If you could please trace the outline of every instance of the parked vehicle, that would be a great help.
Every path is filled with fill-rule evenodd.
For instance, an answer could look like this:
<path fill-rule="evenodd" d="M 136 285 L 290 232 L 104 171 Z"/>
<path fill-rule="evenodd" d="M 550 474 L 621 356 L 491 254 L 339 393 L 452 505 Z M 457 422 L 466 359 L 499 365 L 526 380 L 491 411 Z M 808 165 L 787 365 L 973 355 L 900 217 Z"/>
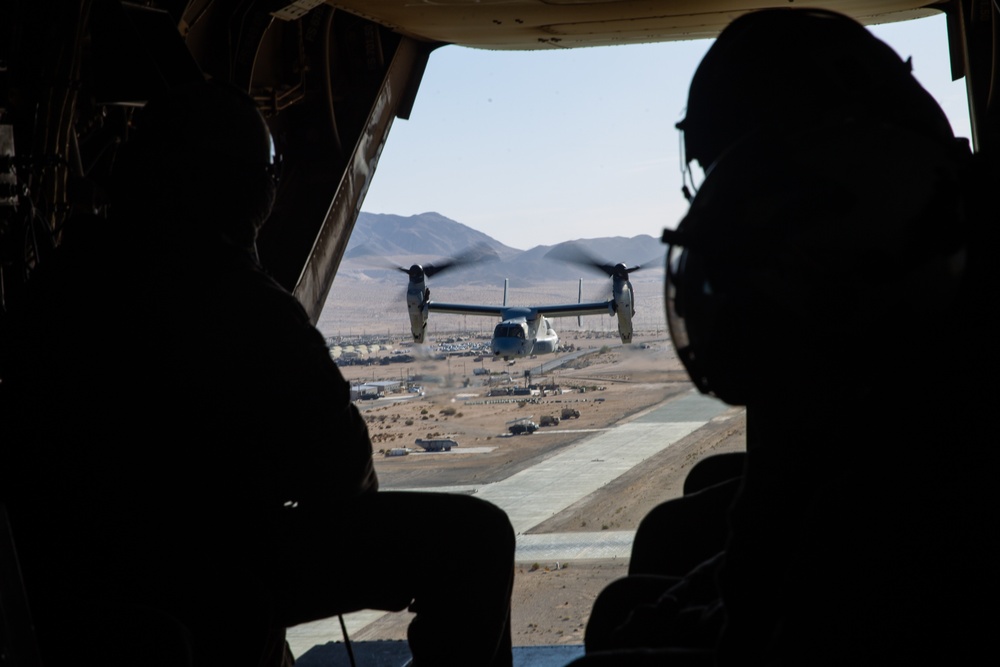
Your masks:
<path fill-rule="evenodd" d="M 571 408 L 563 408 L 561 414 L 562 419 L 575 418 L 580 418 L 580 413 L 578 410 Z"/>
<path fill-rule="evenodd" d="M 444 438 L 434 439 L 418 439 L 415 440 L 415 444 L 420 447 L 429 452 L 446 451 L 450 451 L 452 447 L 458 447 L 458 443 L 453 439 Z"/>
<path fill-rule="evenodd" d="M 539 428 L 538 424 L 530 421 L 522 422 L 511 425 L 508 430 L 513 435 L 520 435 L 531 434 Z"/>
<path fill-rule="evenodd" d="M 543 415 L 540 420 L 540 427 L 553 426 L 558 425 L 560 421 L 560 418 L 553 415 Z"/>

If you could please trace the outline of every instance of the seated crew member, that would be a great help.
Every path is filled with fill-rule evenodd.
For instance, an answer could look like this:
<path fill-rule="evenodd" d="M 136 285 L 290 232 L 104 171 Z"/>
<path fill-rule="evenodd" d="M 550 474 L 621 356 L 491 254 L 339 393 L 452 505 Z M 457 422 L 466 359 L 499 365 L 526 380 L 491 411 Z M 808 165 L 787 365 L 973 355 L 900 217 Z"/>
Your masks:
<path fill-rule="evenodd" d="M 693 80 L 683 132 L 686 154 L 709 171 L 679 229 L 663 233 L 672 250 L 668 262 L 667 306 L 673 342 L 698 388 L 748 410 L 747 465 L 732 509 L 723 557 L 712 560 L 717 578 L 714 601 L 688 596 L 690 581 L 660 580 L 645 590 L 634 580 L 593 611 L 584 664 L 810 664 L 965 663 L 984 651 L 997 613 L 975 603 L 997 593 L 995 504 L 987 491 L 996 462 L 984 416 L 995 399 L 996 355 L 989 352 L 995 328 L 982 313 L 982 302 L 996 276 L 981 252 L 987 232 L 966 189 L 976 167 L 932 99 L 911 77 L 906 64 L 853 20 L 826 11 L 783 9 L 748 13 L 727 28 L 708 52 Z M 673 526 L 642 526 L 671 533 Z"/>
<path fill-rule="evenodd" d="M 159 611 L 188 630 L 194 664 L 276 664 L 283 659 L 285 627 L 364 608 L 416 611 L 408 636 L 415 665 L 511 665 L 509 616 L 515 539 L 505 512 L 476 498 L 444 494 L 379 492 L 367 430 L 320 335 L 296 299 L 266 275 L 254 258 L 255 239 L 274 202 L 271 138 L 265 121 L 249 96 L 227 85 L 208 82 L 179 87 L 147 103 L 121 156 L 108 218 L 68 236 L 57 257 L 32 278 L 33 295 L 4 331 L 0 372 L 3 381 L 4 443 L 0 474 L 47 663 L 82 662 L 79 631 L 67 642 L 63 619 L 83 609 L 143 607 Z M 102 628 L 83 641 L 97 642 L 112 628 Z M 398 567 L 404 559 L 424 567 Z"/>

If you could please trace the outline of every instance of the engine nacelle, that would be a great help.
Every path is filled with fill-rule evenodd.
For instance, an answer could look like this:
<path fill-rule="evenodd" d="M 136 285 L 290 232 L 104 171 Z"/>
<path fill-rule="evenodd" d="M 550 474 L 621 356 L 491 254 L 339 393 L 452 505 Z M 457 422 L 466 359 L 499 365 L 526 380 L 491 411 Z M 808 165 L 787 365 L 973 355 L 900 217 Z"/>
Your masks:
<path fill-rule="evenodd" d="M 618 319 L 618 328 L 622 344 L 631 344 L 633 333 L 632 320 L 634 313 L 634 295 L 630 281 L 616 276 L 613 280 L 613 295 L 612 302 L 614 311 Z"/>
<path fill-rule="evenodd" d="M 412 335 L 415 344 L 425 344 L 428 315 L 429 290 L 422 279 L 418 281 L 410 281 L 407 289 L 406 300 Z"/>

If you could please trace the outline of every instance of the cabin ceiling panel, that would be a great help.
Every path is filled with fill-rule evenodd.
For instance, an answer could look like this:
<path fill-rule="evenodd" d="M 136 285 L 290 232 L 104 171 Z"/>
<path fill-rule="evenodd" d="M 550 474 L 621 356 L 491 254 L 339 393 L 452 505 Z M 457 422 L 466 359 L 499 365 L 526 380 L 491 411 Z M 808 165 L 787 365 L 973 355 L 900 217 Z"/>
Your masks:
<path fill-rule="evenodd" d="M 327 0 L 328 5 L 353 13 L 420 40 L 496 50 L 531 50 L 687 40 L 713 37 L 734 18 L 745 12 L 776 5 L 766 0 Z M 789 2 L 787 6 L 808 6 L 823 7 L 847 14 L 866 24 L 899 21 L 935 14 L 926 0 L 831 0 L 827 2 L 805 3 Z"/>

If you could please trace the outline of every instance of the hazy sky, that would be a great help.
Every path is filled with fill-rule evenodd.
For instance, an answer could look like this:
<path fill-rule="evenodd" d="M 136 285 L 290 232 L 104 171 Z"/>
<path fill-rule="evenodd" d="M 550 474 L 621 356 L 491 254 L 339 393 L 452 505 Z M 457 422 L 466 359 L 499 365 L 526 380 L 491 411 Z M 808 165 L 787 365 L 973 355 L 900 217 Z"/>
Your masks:
<path fill-rule="evenodd" d="M 447 46 L 432 53 L 409 120 L 395 120 L 362 211 L 408 215 L 434 211 L 483 232 L 512 247 L 522 249 L 576 239 L 610 236 L 658 235 L 664 226 L 674 226 L 688 208 L 681 194 L 679 134 L 673 125 L 683 117 L 688 87 L 695 68 L 712 42 L 702 40 L 660 44 L 530 52 L 494 52 Z M 912 56 L 915 75 L 945 109 L 958 136 L 970 137 L 964 80 L 951 81 L 944 15 L 871 28 L 904 58 Z"/>

